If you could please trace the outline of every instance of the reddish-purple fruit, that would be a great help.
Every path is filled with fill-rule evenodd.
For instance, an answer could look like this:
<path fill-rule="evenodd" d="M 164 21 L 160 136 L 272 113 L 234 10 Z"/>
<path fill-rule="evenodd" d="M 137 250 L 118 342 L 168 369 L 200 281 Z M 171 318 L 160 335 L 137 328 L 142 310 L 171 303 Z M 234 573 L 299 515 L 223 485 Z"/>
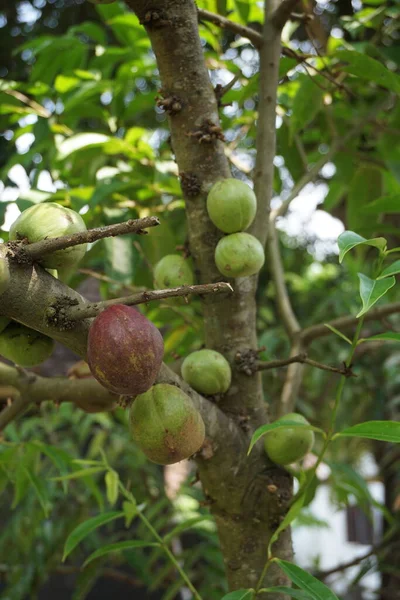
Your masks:
<path fill-rule="evenodd" d="M 88 341 L 88 364 L 93 375 L 104 387 L 118 394 L 133 396 L 143 393 L 149 389 L 155 381 L 163 359 L 164 348 L 162 336 L 156 327 L 144 316 L 133 307 L 118 304 L 109 307 L 99 314 L 93 322 L 89 332 Z"/>

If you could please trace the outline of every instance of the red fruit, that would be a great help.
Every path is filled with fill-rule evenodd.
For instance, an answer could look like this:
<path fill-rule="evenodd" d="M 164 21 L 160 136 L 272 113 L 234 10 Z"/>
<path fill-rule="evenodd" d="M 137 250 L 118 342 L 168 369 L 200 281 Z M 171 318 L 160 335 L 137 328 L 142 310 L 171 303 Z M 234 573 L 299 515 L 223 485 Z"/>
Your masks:
<path fill-rule="evenodd" d="M 134 396 L 141 394 L 148 390 L 154 383 L 162 362 L 164 349 L 162 336 L 156 327 L 145 317 L 133 307 L 122 305 L 113 305 L 99 314 L 93 322 L 89 332 L 88 341 L 88 364 L 93 375 L 104 387 L 118 394 Z"/>

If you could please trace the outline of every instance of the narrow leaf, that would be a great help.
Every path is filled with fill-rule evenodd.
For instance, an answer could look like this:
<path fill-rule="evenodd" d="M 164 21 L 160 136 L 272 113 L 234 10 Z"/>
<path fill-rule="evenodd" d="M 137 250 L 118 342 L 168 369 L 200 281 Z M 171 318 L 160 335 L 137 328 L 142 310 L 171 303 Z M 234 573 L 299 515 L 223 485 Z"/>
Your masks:
<path fill-rule="evenodd" d="M 400 422 L 390 421 L 369 421 L 345 429 L 337 434 L 337 437 L 357 437 L 377 440 L 396 443 L 400 443 Z"/>
<path fill-rule="evenodd" d="M 296 518 L 300 512 L 303 507 L 305 500 L 305 496 L 303 493 L 292 505 L 286 515 L 284 519 L 279 526 L 275 531 L 270 540 L 268 547 L 269 552 L 273 544 L 278 540 L 280 533 L 286 529 Z"/>
<path fill-rule="evenodd" d="M 262 437 L 271 431 L 284 428 L 300 428 L 315 431 L 324 434 L 323 430 L 313 426 L 301 423 L 288 419 L 286 420 L 282 418 L 272 423 L 261 426 L 255 431 L 252 437 L 248 451 L 248 455 L 250 454 L 252 449 L 257 441 Z"/>
<path fill-rule="evenodd" d="M 25 468 L 26 473 L 36 494 L 36 495 L 43 510 L 45 517 L 47 518 L 49 514 L 49 503 L 48 494 L 46 489 L 42 481 L 29 469 Z"/>
<path fill-rule="evenodd" d="M 105 555 L 115 552 L 119 552 L 125 550 L 131 550 L 136 548 L 151 547 L 158 547 L 161 545 L 155 542 L 137 541 L 125 541 L 104 546 L 93 553 L 88 557 L 83 566 L 83 568 L 85 567 L 94 560 Z"/>
<path fill-rule="evenodd" d="M 75 528 L 68 537 L 65 543 L 64 549 L 63 562 L 67 557 L 78 544 L 93 531 L 99 527 L 107 523 L 124 516 L 124 512 L 110 512 L 98 515 L 82 523 Z"/>
<path fill-rule="evenodd" d="M 229 593 L 222 598 L 221 600 L 250 600 L 253 598 L 254 594 L 254 590 L 252 589 L 240 589 L 242 590 L 237 590 Z"/>
<path fill-rule="evenodd" d="M 337 596 L 325 585 L 314 577 L 296 565 L 289 562 L 278 559 L 276 559 L 276 562 L 279 566 L 291 580 L 297 586 L 309 594 L 309 598 L 313 600 L 338 600 Z"/>
<path fill-rule="evenodd" d="M 380 250 L 384 250 L 386 248 L 387 242 L 385 238 L 381 237 L 377 238 L 367 239 L 363 237 L 352 231 L 345 231 L 338 237 L 339 255 L 339 264 L 343 261 L 344 256 L 352 249 L 360 245 L 367 245 L 375 247 Z"/>
<path fill-rule="evenodd" d="M 276 587 L 261 589 L 260 592 L 280 593 L 285 594 L 296 600 L 310 600 L 310 595 L 306 592 L 298 590 L 284 586 L 276 586 Z"/>
<path fill-rule="evenodd" d="M 384 278 L 390 276 L 400 273 L 400 260 L 398 260 L 393 263 L 384 269 L 377 279 L 379 280 Z"/>
<path fill-rule="evenodd" d="M 136 503 L 125 501 L 123 503 L 123 508 L 125 519 L 125 525 L 128 529 L 129 528 L 133 520 L 138 513 L 138 508 L 136 504 Z"/>
<path fill-rule="evenodd" d="M 62 481 L 76 479 L 84 477 L 95 474 L 101 472 L 105 470 L 105 467 L 92 467 L 94 468 L 89 468 L 71 473 L 67 475 L 58 477 L 51 478 L 51 480 L 56 481 Z"/>
<path fill-rule="evenodd" d="M 359 340 L 359 342 L 380 340 L 387 341 L 400 341 L 400 333 L 390 332 L 386 332 L 384 333 L 378 334 L 367 338 L 363 338 Z"/>
<path fill-rule="evenodd" d="M 168 542 L 172 539 L 186 530 L 192 528 L 197 524 L 204 521 L 213 521 L 212 516 L 208 514 L 204 514 L 187 520 L 179 524 L 175 527 L 167 534 L 164 537 L 164 542 Z"/>
<path fill-rule="evenodd" d="M 348 64 L 342 68 L 342 70 L 366 80 L 373 82 L 397 93 L 400 93 L 400 77 L 385 67 L 385 65 L 374 59 L 364 54 L 351 50 L 342 50 L 336 53 L 336 57 L 341 61 L 344 61 Z"/>
<path fill-rule="evenodd" d="M 363 306 L 362 310 L 357 315 L 357 319 L 364 314 L 381 298 L 386 294 L 388 290 L 394 286 L 396 282 L 394 276 L 389 277 L 381 280 L 374 280 L 361 273 L 358 273 L 360 281 L 360 287 L 359 291 Z"/>
<path fill-rule="evenodd" d="M 111 506 L 114 506 L 118 499 L 119 476 L 117 472 L 112 470 L 106 472 L 105 478 L 106 488 L 107 499 Z"/>
<path fill-rule="evenodd" d="M 327 323 L 323 324 L 334 333 L 338 336 L 340 337 L 349 344 L 351 345 L 352 344 L 351 340 L 337 329 L 331 325 Z"/>

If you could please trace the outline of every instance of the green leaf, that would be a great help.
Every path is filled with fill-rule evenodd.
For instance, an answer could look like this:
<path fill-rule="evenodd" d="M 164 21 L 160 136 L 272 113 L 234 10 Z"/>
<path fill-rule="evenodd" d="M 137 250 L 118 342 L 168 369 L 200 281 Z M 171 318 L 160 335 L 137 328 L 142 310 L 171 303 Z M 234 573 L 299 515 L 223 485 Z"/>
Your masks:
<path fill-rule="evenodd" d="M 151 547 L 158 547 L 161 545 L 155 542 L 137 541 L 125 541 L 107 545 L 100 548 L 89 556 L 82 567 L 86 567 L 89 563 L 98 558 L 111 553 L 126 550 L 131 550 L 136 548 Z"/>
<path fill-rule="evenodd" d="M 124 512 L 109 512 L 107 513 L 101 514 L 85 521 L 76 527 L 69 535 L 65 543 L 62 561 L 64 562 L 67 557 L 78 544 L 93 531 L 99 527 L 107 523 L 124 516 Z"/>
<path fill-rule="evenodd" d="M 48 492 L 42 480 L 37 477 L 30 469 L 25 468 L 26 473 L 34 490 L 36 495 L 43 510 L 45 517 L 47 518 L 49 514 L 49 501 Z"/>
<path fill-rule="evenodd" d="M 58 160 L 62 160 L 64 159 L 73 153 L 86 148 L 101 146 L 111 138 L 103 134 L 92 132 L 94 133 L 80 133 L 66 139 L 59 144 L 58 149 Z"/>
<path fill-rule="evenodd" d="M 400 443 L 400 422 L 390 421 L 369 421 L 347 428 L 339 433 L 334 437 L 357 437 L 376 440 L 396 443 Z"/>
<path fill-rule="evenodd" d="M 391 213 L 400 213 L 400 193 L 395 193 L 387 196 L 380 197 L 366 205 L 363 209 L 366 213 L 370 214 Z"/>
<path fill-rule="evenodd" d="M 400 260 L 398 260 L 393 263 L 384 269 L 381 273 L 377 278 L 377 280 L 383 279 L 383 278 L 400 273 Z"/>
<path fill-rule="evenodd" d="M 377 238 L 367 239 L 363 237 L 352 231 L 345 231 L 338 237 L 339 255 L 339 263 L 342 262 L 344 257 L 347 253 L 349 251 L 355 247 L 361 245 L 367 245 L 376 247 L 382 251 L 386 248 L 387 244 L 386 239 L 381 237 Z"/>
<path fill-rule="evenodd" d="M 294 98 L 292 110 L 292 114 L 290 120 L 290 133 L 292 137 L 297 132 L 305 128 L 316 116 L 323 106 L 323 101 L 324 91 L 315 84 L 315 78 L 310 76 L 305 76 L 301 78 L 301 83 Z"/>
<path fill-rule="evenodd" d="M 347 63 L 347 65 L 341 68 L 342 70 L 366 80 L 371 81 L 377 84 L 395 92 L 400 94 L 400 78 L 394 73 L 388 70 L 383 64 L 372 58 L 364 54 L 359 53 L 353 50 L 344 50 L 336 52 L 336 56 L 339 60 Z"/>
<path fill-rule="evenodd" d="M 303 591 L 291 588 L 284 586 L 275 586 L 277 587 L 267 588 L 261 589 L 260 592 L 280 593 L 285 594 L 296 600 L 310 600 L 309 594 Z"/>
<path fill-rule="evenodd" d="M 58 477 L 51 478 L 51 480 L 56 481 L 60 481 L 71 480 L 80 478 L 95 474 L 101 472 L 105 471 L 105 467 L 104 466 L 102 467 L 95 467 L 89 468 L 82 470 L 76 471 L 67 475 Z"/>
<path fill-rule="evenodd" d="M 224 596 L 221 600 L 250 600 L 253 598 L 254 594 L 254 589 L 240 589 L 242 590 L 237 590 L 229 593 Z"/>
<path fill-rule="evenodd" d="M 129 528 L 133 520 L 138 513 L 138 508 L 136 504 L 132 501 L 124 501 L 122 507 L 124 512 L 125 520 L 125 525 L 128 529 Z"/>
<path fill-rule="evenodd" d="M 362 310 L 357 315 L 357 319 L 364 314 L 381 298 L 395 285 L 396 281 L 394 276 L 379 280 L 374 280 L 361 273 L 358 273 L 360 281 L 360 287 L 359 291 L 363 306 Z"/>
<path fill-rule="evenodd" d="M 262 437 L 271 431 L 284 428 L 300 428 L 315 431 L 324 434 L 323 430 L 313 426 L 301 423 L 288 419 L 286 420 L 282 418 L 272 423 L 261 426 L 255 431 L 252 437 L 248 451 L 248 455 L 250 454 L 252 449 L 257 441 Z"/>
<path fill-rule="evenodd" d="M 115 505 L 118 499 L 119 476 L 117 472 L 112 470 L 106 472 L 105 478 L 106 488 L 107 499 L 110 505 L 113 506 Z"/>
<path fill-rule="evenodd" d="M 364 212 L 364 207 L 371 201 L 381 196 L 383 183 L 383 171 L 370 165 L 358 168 L 350 183 L 346 204 L 346 225 L 350 231 L 356 227 L 358 232 L 368 235 L 374 225 L 377 225 L 377 217 L 372 217 L 371 215 Z"/>
<path fill-rule="evenodd" d="M 348 343 L 348 344 L 352 345 L 352 344 L 351 340 L 337 329 L 331 325 L 327 323 L 325 323 L 324 326 L 325 326 L 338 336 Z"/>
<path fill-rule="evenodd" d="M 208 514 L 204 514 L 196 517 L 191 518 L 179 524 L 175 527 L 167 534 L 163 538 L 166 543 L 167 543 L 172 539 L 186 530 L 191 528 L 197 524 L 204 521 L 213 521 L 212 516 Z"/>
<path fill-rule="evenodd" d="M 379 340 L 388 341 L 400 341 L 400 333 L 390 332 L 387 332 L 379 334 L 366 338 L 360 338 L 359 342 Z"/>
<path fill-rule="evenodd" d="M 338 600 L 337 596 L 325 585 L 314 577 L 296 565 L 289 562 L 278 559 L 274 560 L 291 580 L 297 586 L 309 594 L 309 598 L 313 600 Z"/>
<path fill-rule="evenodd" d="M 301 494 L 295 501 L 291 506 L 285 517 L 270 539 L 268 547 L 269 552 L 273 544 L 278 540 L 280 533 L 286 529 L 296 518 L 299 514 L 304 505 L 305 501 L 305 494 Z"/>

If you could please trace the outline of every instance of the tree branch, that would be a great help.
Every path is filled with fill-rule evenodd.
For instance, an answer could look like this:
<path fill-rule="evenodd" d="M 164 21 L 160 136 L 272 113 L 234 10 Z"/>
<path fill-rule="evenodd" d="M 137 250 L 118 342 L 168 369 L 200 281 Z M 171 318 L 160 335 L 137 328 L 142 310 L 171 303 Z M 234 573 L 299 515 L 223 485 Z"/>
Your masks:
<path fill-rule="evenodd" d="M 281 2 L 272 15 L 271 20 L 274 27 L 280 30 L 283 28 L 287 20 L 289 19 L 292 12 L 296 6 L 299 0 L 282 0 Z"/>
<path fill-rule="evenodd" d="M 320 363 L 311 359 L 304 352 L 283 360 L 276 360 L 265 362 L 261 361 L 256 364 L 256 370 L 263 371 L 287 366 L 294 363 L 300 363 L 309 365 L 324 371 L 333 372 L 347 377 L 356 376 L 350 371 L 352 370 L 345 367 L 340 368 Z"/>
<path fill-rule="evenodd" d="M 31 398 L 25 396 L 19 395 L 8 405 L 0 413 L 0 432 L 12 421 L 22 414 L 29 406 L 32 402 Z"/>
<path fill-rule="evenodd" d="M 198 9 L 198 14 L 199 20 L 202 20 L 211 22 L 223 29 L 225 28 L 246 38 L 250 40 L 256 47 L 260 47 L 263 42 L 263 37 L 256 31 L 239 23 L 235 23 L 225 17 L 222 16 L 204 9 Z"/>
<path fill-rule="evenodd" d="M 157 226 L 161 223 L 157 217 L 147 217 L 142 219 L 130 220 L 126 222 L 90 229 L 90 230 L 69 235 L 53 238 L 49 238 L 30 244 L 25 244 L 16 249 L 14 241 L 8 244 L 17 260 L 21 254 L 23 259 L 27 257 L 33 261 L 37 261 L 45 255 L 74 246 L 86 243 L 90 243 L 105 238 L 134 233 L 141 234 L 145 233 L 146 228 Z"/>
<path fill-rule="evenodd" d="M 63 321 L 75 321 L 94 317 L 107 308 L 117 304 L 122 304 L 131 306 L 171 297 L 185 297 L 192 294 L 202 295 L 207 294 L 233 293 L 233 288 L 229 283 L 219 282 L 218 283 L 184 286 L 162 290 L 150 290 L 127 296 L 100 302 L 88 303 L 83 303 L 76 306 L 66 307 L 62 309 L 62 314 L 56 309 L 49 310 L 56 310 L 56 318 L 59 325 Z"/>
<path fill-rule="evenodd" d="M 285 280 L 285 274 L 279 246 L 279 240 L 276 228 L 274 222 L 270 220 L 269 225 L 269 234 L 267 243 L 269 260 L 270 267 L 275 286 L 277 306 L 285 328 L 290 339 L 293 339 L 295 335 L 299 333 L 301 328 L 292 307 L 288 293 Z"/>
<path fill-rule="evenodd" d="M 273 193 L 274 168 L 274 161 L 276 150 L 276 116 L 277 94 L 279 79 L 279 69 L 281 50 L 281 30 L 272 23 L 272 16 L 279 7 L 279 0 L 272 0 L 264 3 L 263 44 L 259 52 L 260 56 L 259 89 L 258 110 L 256 146 L 256 159 L 254 173 L 254 188 L 257 199 L 257 214 L 249 233 L 255 235 L 264 246 L 269 233 L 268 228 L 268 223 L 270 211 L 270 204 Z"/>
<path fill-rule="evenodd" d="M 300 334 L 300 337 L 304 345 L 308 345 L 317 338 L 325 337 L 334 333 L 324 324 L 317 324 L 302 330 Z M 364 322 L 375 321 L 400 312 L 400 302 L 395 302 L 370 310 L 364 317 Z M 358 322 L 358 318 L 351 316 L 343 316 L 326 323 L 340 331 L 346 331 L 350 329 L 355 328 Z"/>

